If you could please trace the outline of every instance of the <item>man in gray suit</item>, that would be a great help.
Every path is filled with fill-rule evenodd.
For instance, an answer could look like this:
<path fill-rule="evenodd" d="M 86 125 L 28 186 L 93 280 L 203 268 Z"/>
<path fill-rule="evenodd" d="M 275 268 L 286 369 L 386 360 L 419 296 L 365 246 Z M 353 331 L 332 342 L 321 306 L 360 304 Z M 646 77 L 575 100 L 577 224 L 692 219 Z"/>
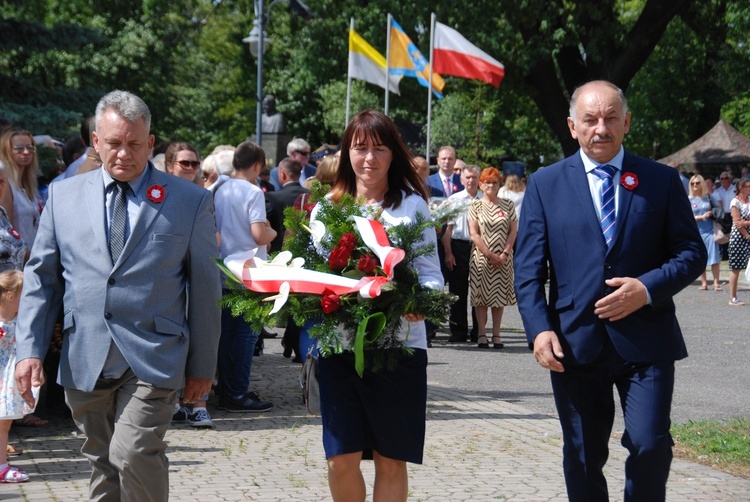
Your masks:
<path fill-rule="evenodd" d="M 219 270 L 210 258 L 219 256 L 211 192 L 178 178 L 159 172 L 147 160 L 155 137 L 149 134 L 151 113 L 140 97 L 116 90 L 102 98 L 97 107 L 93 143 L 102 160 L 104 168 L 52 184 L 35 244 L 24 274 L 25 282 L 18 316 L 16 381 L 26 402 L 34 402 L 29 387 L 43 384 L 42 364 L 59 312 L 63 308 L 63 343 L 58 381 L 65 389 L 66 399 L 77 425 L 87 438 L 81 450 L 92 466 L 90 496 L 92 500 L 166 501 L 169 490 L 165 435 L 171 419 L 176 395 L 181 388 L 185 402 L 194 402 L 210 390 L 215 371 L 220 324 L 220 283 Z"/>

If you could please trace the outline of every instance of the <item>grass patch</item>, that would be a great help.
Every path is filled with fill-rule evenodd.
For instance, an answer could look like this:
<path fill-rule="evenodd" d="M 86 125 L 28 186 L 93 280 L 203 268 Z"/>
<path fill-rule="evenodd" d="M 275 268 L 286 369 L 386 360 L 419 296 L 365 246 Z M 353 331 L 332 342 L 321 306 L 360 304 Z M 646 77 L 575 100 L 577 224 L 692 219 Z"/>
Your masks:
<path fill-rule="evenodd" d="M 690 421 L 685 424 L 673 425 L 671 432 L 675 442 L 674 456 L 700 463 L 746 479 L 750 479 L 750 419 L 735 419 L 724 421 Z"/>

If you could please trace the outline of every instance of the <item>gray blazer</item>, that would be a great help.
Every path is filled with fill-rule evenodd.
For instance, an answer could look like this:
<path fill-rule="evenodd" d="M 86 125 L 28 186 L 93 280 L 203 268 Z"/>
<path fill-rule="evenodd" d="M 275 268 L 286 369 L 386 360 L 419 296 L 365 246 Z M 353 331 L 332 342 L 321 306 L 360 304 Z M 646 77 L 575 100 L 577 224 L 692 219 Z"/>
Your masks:
<path fill-rule="evenodd" d="M 156 386 L 171 389 L 183 388 L 186 376 L 205 379 L 214 378 L 220 329 L 220 311 L 217 304 L 221 293 L 219 270 L 211 258 L 219 257 L 211 193 L 179 178 L 157 171 L 149 163 L 150 177 L 144 184 L 140 212 L 117 263 L 112 265 L 106 231 L 105 192 L 101 169 L 52 184 L 31 255 L 24 272 L 24 284 L 17 324 L 17 359 L 44 358 L 61 308 L 64 312 L 63 331 L 64 338 L 58 381 L 64 387 L 91 392 L 104 366 L 110 342 L 114 340 L 137 377 Z M 165 199 L 157 203 L 145 197 L 146 189 L 153 185 L 163 186 Z"/>

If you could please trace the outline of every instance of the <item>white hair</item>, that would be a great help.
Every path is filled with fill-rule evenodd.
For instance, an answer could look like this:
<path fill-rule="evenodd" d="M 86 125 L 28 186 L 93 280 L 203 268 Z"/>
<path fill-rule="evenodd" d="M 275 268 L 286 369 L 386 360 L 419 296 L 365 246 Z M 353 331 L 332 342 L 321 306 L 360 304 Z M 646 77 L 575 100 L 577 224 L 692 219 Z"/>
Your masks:
<path fill-rule="evenodd" d="M 214 159 L 215 166 L 216 172 L 220 175 L 230 175 L 234 171 L 233 162 L 234 155 L 234 151 L 228 150 L 223 150 L 213 155 Z"/>
<path fill-rule="evenodd" d="M 304 139 L 300 138 L 294 138 L 288 143 L 287 148 L 287 156 L 291 156 L 295 150 L 306 150 L 310 151 L 311 149 L 310 145 Z"/>
<path fill-rule="evenodd" d="M 116 90 L 105 95 L 97 104 L 95 118 L 96 128 L 107 110 L 112 110 L 119 116 L 134 123 L 143 117 L 147 130 L 150 130 L 151 116 L 150 110 L 144 101 L 139 97 L 126 91 Z"/>

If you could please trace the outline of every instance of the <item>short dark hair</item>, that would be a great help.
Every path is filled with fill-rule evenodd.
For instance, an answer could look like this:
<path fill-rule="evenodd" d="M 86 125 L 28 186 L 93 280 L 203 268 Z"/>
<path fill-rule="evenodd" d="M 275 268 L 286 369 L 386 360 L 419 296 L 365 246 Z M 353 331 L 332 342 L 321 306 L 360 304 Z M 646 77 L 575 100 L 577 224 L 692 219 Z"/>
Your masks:
<path fill-rule="evenodd" d="M 288 157 L 283 159 L 279 162 L 278 169 L 286 172 L 293 181 L 297 181 L 301 177 L 302 171 L 302 164 L 298 161 L 292 158 Z"/>
<path fill-rule="evenodd" d="M 266 162 L 265 153 L 262 147 L 250 140 L 247 140 L 238 145 L 234 153 L 233 161 L 233 165 L 236 170 L 243 170 L 251 168 L 254 164 L 260 162 L 262 166 Z"/>

